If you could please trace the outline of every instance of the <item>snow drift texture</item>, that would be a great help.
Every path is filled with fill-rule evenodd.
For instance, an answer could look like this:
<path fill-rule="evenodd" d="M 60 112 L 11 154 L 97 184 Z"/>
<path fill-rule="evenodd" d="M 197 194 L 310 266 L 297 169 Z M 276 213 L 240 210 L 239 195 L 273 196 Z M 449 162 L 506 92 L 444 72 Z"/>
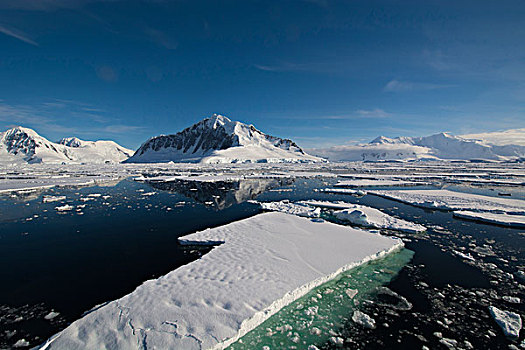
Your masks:
<path fill-rule="evenodd" d="M 133 154 L 133 151 L 125 148 L 112 141 L 84 141 L 74 137 L 62 139 L 57 143 L 52 142 L 41 136 L 32 129 L 20 127 L 15 127 L 0 134 L 0 162 L 11 162 L 44 163 L 52 164 L 71 163 L 118 163 L 126 159 Z"/>
<path fill-rule="evenodd" d="M 283 139 L 265 134 L 254 127 L 240 122 L 232 121 L 226 117 L 215 114 L 211 117 L 207 118 L 176 134 L 170 135 L 162 135 L 151 138 L 143 144 L 127 162 L 136 163 L 168 162 L 223 163 L 270 162 L 304 162 L 321 161 L 321 159 L 307 154 L 296 144 L 288 139 Z"/>

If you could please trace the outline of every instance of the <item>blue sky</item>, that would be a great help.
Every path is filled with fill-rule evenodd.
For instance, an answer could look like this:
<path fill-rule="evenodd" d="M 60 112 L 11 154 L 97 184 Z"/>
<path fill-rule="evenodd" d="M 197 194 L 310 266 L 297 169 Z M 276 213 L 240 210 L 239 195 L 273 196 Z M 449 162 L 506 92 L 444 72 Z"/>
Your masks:
<path fill-rule="evenodd" d="M 213 113 L 221 113 L 233 119 L 253 124 L 261 130 L 277 136 L 291 138 L 304 147 L 324 146 L 368 141 L 379 135 L 393 136 L 418 136 L 447 131 L 457 134 L 525 127 L 525 1 L 431 1 L 372 1 L 284 0 L 206 1 L 30 0 L 1 0 L 0 8 L 0 129 L 21 125 L 33 128 L 51 140 L 73 135 L 85 139 L 111 139 L 134 149 L 151 136 L 176 132 Z"/>

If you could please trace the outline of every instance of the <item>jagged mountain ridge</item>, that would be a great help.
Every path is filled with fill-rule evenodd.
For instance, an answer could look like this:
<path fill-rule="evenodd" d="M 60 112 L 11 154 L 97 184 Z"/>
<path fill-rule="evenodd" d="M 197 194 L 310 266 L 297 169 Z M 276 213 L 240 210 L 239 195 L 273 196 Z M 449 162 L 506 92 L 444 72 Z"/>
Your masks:
<path fill-rule="evenodd" d="M 494 145 L 478 140 L 468 139 L 446 133 L 441 133 L 423 137 L 403 137 L 389 138 L 381 135 L 367 144 L 347 146 L 336 146 L 328 148 L 309 150 L 313 154 L 325 157 L 333 161 L 370 161 L 393 160 L 483 160 L 501 161 L 521 159 L 525 157 L 525 147 L 518 145 Z"/>
<path fill-rule="evenodd" d="M 41 136 L 35 131 L 31 129 L 22 127 L 16 127 L 0 133 L 0 161 L 7 162 L 50 163 L 54 164 L 67 163 L 118 163 L 130 157 L 134 151 L 125 148 L 112 141 L 85 141 L 74 137 L 62 139 L 57 143 L 52 142 Z"/>
<path fill-rule="evenodd" d="M 146 141 L 127 162 L 194 162 L 217 163 L 256 162 L 288 162 L 321 161 L 321 159 L 308 155 L 293 141 L 268 135 L 258 130 L 254 126 L 231 120 L 215 113 L 212 117 L 203 120 L 175 134 L 155 136 Z"/>

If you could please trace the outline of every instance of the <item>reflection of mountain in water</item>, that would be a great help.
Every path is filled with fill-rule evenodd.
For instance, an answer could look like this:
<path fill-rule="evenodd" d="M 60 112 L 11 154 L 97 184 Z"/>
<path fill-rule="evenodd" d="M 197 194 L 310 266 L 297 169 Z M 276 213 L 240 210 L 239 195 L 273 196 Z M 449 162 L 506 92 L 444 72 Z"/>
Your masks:
<path fill-rule="evenodd" d="M 201 181 L 178 180 L 167 182 L 148 182 L 149 185 L 156 189 L 180 193 L 201 203 L 210 204 L 215 206 L 219 210 L 227 208 L 235 204 L 241 203 L 254 198 L 260 194 L 270 189 L 293 183 L 293 179 L 243 179 L 245 180 L 207 182 Z"/>

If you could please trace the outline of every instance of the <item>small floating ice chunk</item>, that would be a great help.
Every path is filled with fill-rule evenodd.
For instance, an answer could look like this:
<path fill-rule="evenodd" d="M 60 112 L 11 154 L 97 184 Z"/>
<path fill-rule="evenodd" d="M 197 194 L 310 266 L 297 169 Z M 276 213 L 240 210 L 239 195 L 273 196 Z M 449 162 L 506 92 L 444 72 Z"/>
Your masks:
<path fill-rule="evenodd" d="M 42 200 L 43 203 L 47 203 L 59 201 L 67 199 L 66 198 L 66 196 L 44 196 Z"/>
<path fill-rule="evenodd" d="M 520 304 L 521 300 L 519 297 L 509 296 L 503 296 L 502 299 L 510 303 Z"/>
<path fill-rule="evenodd" d="M 375 320 L 365 313 L 362 312 L 356 309 L 353 313 L 352 317 L 352 321 L 366 328 L 373 329 L 375 329 L 376 325 L 375 324 Z"/>
<path fill-rule="evenodd" d="M 66 205 L 68 204 L 61 206 L 54 207 L 56 208 L 54 209 L 60 212 L 73 210 L 71 209 L 75 208 L 74 207 L 70 205 Z"/>
<path fill-rule="evenodd" d="M 496 322 L 502 329 L 506 336 L 515 337 L 519 337 L 519 334 L 522 327 L 522 321 L 520 315 L 516 313 L 509 311 L 499 309 L 493 306 L 490 306 L 489 309 L 492 316 Z"/>
<path fill-rule="evenodd" d="M 157 194 L 157 192 L 146 192 L 141 194 L 143 195 L 141 196 L 151 196 Z"/>
<path fill-rule="evenodd" d="M 23 338 L 21 339 L 20 339 L 12 346 L 16 348 L 23 347 L 27 347 L 31 344 L 28 341 Z"/>
<path fill-rule="evenodd" d="M 344 342 L 343 338 L 339 337 L 336 337 L 334 336 L 330 338 L 330 340 L 333 344 L 338 345 L 342 345 Z"/>
<path fill-rule="evenodd" d="M 358 294 L 358 290 L 354 289 L 346 289 L 345 292 L 350 299 L 352 299 Z"/>
<path fill-rule="evenodd" d="M 44 319 L 48 320 L 52 320 L 53 319 L 59 315 L 59 313 L 54 311 L 49 312 L 45 317 L 44 315 Z"/>
<path fill-rule="evenodd" d="M 306 315 L 309 316 L 315 316 L 318 312 L 319 307 L 317 306 L 311 306 L 313 307 L 309 307 L 305 312 Z"/>
<path fill-rule="evenodd" d="M 448 348 L 451 349 L 456 349 L 458 344 L 458 343 L 455 339 L 445 338 L 441 338 L 439 341 L 440 343 L 444 345 Z"/>
<path fill-rule="evenodd" d="M 469 253 L 465 253 L 455 250 L 452 251 L 458 256 L 464 259 L 470 260 L 473 261 L 475 260 L 473 256 Z"/>

